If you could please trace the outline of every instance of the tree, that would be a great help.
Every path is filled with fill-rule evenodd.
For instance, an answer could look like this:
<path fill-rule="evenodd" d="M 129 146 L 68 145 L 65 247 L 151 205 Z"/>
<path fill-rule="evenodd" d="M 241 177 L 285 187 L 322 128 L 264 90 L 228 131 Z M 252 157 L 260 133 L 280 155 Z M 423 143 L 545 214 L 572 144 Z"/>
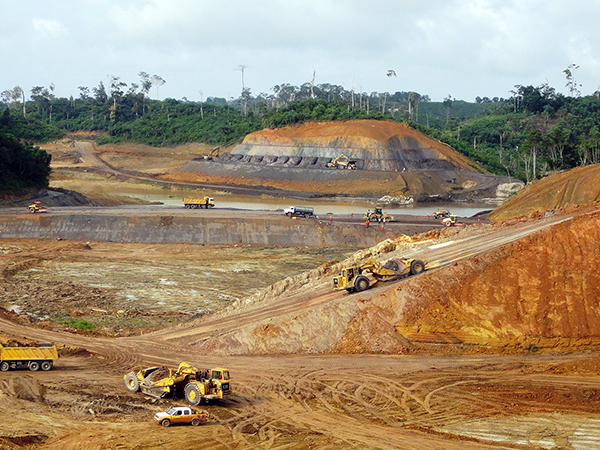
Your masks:
<path fill-rule="evenodd" d="M 386 76 L 390 79 L 397 76 L 395 71 L 390 69 L 390 70 L 387 71 Z M 388 92 L 384 92 L 384 97 L 382 105 L 382 113 L 385 114 L 385 108 L 386 100 Z"/>
<path fill-rule="evenodd" d="M 19 103 L 21 103 L 22 109 L 22 113 L 23 117 L 26 117 L 26 105 L 25 92 L 20 86 L 16 86 L 12 89 L 3 91 L 0 95 L 1 100 L 8 104 L 12 103 L 15 107 L 19 107 Z"/>
<path fill-rule="evenodd" d="M 165 84 L 166 82 L 161 76 L 154 74 L 151 79 L 152 83 L 152 85 L 156 86 L 156 91 L 157 99 L 158 101 L 159 92 L 159 88 Z"/>
<path fill-rule="evenodd" d="M 579 97 L 581 94 L 579 88 L 582 85 L 577 83 L 574 77 L 574 71 L 580 67 L 575 64 L 571 64 L 562 72 L 566 75 L 567 82 L 565 86 L 569 89 L 569 93 L 571 97 Z"/>

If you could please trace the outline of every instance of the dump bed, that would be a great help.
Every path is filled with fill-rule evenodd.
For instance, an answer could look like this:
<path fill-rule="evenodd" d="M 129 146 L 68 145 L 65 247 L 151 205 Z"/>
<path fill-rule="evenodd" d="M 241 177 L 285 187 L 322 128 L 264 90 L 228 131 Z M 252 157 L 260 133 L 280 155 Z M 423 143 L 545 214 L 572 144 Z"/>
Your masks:
<path fill-rule="evenodd" d="M 52 344 L 42 344 L 37 347 L 4 347 L 0 344 L 0 361 L 15 361 L 34 360 L 38 361 L 43 360 L 54 360 L 58 358 L 58 355 L 56 346 Z"/>

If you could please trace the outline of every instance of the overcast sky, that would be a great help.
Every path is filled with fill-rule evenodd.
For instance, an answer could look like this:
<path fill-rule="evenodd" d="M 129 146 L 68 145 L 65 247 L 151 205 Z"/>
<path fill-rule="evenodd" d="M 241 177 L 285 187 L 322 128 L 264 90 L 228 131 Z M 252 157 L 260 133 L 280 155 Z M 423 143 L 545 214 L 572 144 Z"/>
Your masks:
<path fill-rule="evenodd" d="M 272 86 L 287 83 L 298 86 L 311 80 L 316 71 L 315 84 L 330 83 L 365 92 L 415 91 L 439 102 L 448 96 L 472 102 L 478 96 L 509 98 L 516 84 L 539 86 L 546 82 L 559 91 L 567 94 L 564 70 L 572 63 L 580 67 L 573 72 L 583 95 L 589 95 L 600 87 L 600 1 L 588 0 L 186 0 L 0 0 L 0 91 L 20 85 L 28 94 L 33 86 L 55 86 L 58 97 L 79 96 L 78 86 L 95 87 L 102 81 L 106 87 L 111 74 L 128 84 L 139 83 L 139 71 L 160 75 L 167 82 L 157 93 L 162 98 L 239 97 L 243 85 L 240 66 L 244 66 L 244 82 L 253 95 L 271 92 Z M 388 70 L 394 70 L 397 77 L 387 77 Z"/>

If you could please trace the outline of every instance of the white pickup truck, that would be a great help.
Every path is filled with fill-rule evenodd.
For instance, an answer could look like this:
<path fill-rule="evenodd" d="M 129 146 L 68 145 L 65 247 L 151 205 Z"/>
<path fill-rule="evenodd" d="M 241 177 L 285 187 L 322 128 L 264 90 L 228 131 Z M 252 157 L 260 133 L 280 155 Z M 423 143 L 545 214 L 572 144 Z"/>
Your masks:
<path fill-rule="evenodd" d="M 208 414 L 204 412 L 196 412 L 188 407 L 171 407 L 165 412 L 156 413 L 154 418 L 161 426 L 167 427 L 173 424 L 190 424 L 193 426 L 197 426 L 208 421 Z"/>

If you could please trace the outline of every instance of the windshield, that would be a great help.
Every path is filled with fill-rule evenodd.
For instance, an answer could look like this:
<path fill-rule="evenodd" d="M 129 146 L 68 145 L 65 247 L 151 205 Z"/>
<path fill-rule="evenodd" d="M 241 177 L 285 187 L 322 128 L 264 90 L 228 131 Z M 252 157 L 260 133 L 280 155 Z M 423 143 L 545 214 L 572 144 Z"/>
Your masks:
<path fill-rule="evenodd" d="M 222 371 L 224 372 L 218 371 L 212 371 L 212 379 L 217 379 L 221 380 L 221 379 L 225 380 L 229 380 L 229 372 L 227 371 Z"/>
<path fill-rule="evenodd" d="M 172 407 L 168 409 L 167 413 L 168 415 L 172 415 L 176 412 L 176 408 L 174 407 Z"/>

